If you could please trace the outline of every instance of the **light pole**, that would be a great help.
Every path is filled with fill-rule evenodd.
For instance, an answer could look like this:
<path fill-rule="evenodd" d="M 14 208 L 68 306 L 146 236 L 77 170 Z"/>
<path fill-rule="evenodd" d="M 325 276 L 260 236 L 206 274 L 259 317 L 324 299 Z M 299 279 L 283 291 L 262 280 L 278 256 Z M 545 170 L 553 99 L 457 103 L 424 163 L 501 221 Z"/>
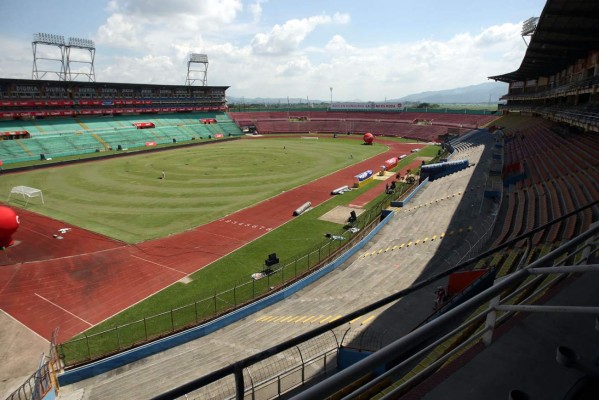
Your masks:
<path fill-rule="evenodd" d="M 330 87 L 330 105 L 332 108 L 333 92 L 333 87 Z"/>

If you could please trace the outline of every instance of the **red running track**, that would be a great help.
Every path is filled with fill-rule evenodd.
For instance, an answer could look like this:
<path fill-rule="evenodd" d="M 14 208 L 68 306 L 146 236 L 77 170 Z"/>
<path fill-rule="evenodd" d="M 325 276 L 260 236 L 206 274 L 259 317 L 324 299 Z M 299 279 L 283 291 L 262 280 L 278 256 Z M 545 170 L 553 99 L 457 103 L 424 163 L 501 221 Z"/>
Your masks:
<path fill-rule="evenodd" d="M 134 245 L 130 245 L 24 210 L 18 210 L 22 224 L 14 236 L 16 244 L 0 255 L 0 308 L 43 337 L 49 339 L 54 329 L 59 326 L 58 342 L 62 342 L 74 336 L 252 241 L 292 219 L 292 211 L 308 200 L 314 207 L 331 198 L 330 190 L 345 185 L 351 185 L 355 175 L 368 169 L 376 170 L 388 158 L 409 152 L 424 145 L 379 141 L 390 147 L 388 151 L 369 159 L 225 217 L 183 233 Z M 72 229 L 62 235 L 58 230 L 65 227 Z M 60 235 L 64 239 L 57 239 L 52 235 Z"/>

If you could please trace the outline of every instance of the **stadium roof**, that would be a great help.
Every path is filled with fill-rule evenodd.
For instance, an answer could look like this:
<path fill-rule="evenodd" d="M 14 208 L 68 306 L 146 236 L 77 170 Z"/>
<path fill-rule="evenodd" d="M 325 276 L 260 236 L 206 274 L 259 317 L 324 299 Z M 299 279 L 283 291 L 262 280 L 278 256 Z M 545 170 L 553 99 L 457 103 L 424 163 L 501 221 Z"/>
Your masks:
<path fill-rule="evenodd" d="M 50 86 L 77 87 L 109 87 L 132 88 L 141 88 L 186 89 L 221 89 L 225 90 L 231 87 L 229 86 L 211 86 L 187 85 L 143 83 L 102 82 L 74 81 L 44 80 L 0 78 L 0 87 L 4 85 L 13 85 L 42 84 Z"/>
<path fill-rule="evenodd" d="M 535 79 L 541 76 L 550 76 L 573 64 L 576 60 L 587 57 L 589 50 L 599 50 L 599 1 L 593 0 L 548 0 L 539 18 L 536 29 L 532 37 L 523 60 L 518 70 L 510 73 L 489 77 L 489 79 L 505 82 L 524 81 L 530 79 Z"/>

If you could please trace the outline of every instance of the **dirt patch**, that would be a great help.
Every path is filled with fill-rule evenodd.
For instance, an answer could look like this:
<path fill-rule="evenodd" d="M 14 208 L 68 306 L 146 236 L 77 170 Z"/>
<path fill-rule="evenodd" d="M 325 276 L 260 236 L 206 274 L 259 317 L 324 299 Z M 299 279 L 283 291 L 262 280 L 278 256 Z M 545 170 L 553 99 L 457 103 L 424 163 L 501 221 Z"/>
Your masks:
<path fill-rule="evenodd" d="M 356 207 L 338 206 L 336 207 L 320 217 L 318 218 L 321 220 L 341 224 L 345 224 L 350 216 L 351 211 L 355 211 L 356 215 L 358 216 L 366 210 Z"/>
<path fill-rule="evenodd" d="M 374 180 L 386 180 L 396 175 L 397 174 L 396 172 L 386 171 L 382 174 L 384 175 L 379 175 L 379 173 L 376 173 L 373 177 Z"/>
<path fill-rule="evenodd" d="M 434 158 L 432 157 L 416 157 L 415 160 L 425 161 L 429 161 Z"/>

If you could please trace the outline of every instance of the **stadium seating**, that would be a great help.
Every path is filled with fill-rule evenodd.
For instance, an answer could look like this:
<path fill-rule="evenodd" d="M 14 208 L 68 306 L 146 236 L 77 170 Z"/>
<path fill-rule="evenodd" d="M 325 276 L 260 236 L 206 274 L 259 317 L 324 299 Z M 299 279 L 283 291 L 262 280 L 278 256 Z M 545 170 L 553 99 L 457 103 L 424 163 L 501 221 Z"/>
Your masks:
<path fill-rule="evenodd" d="M 513 187 L 509 187 L 504 201 L 506 223 L 495 241 L 495 245 L 505 242 L 528 230 L 535 228 L 591 202 L 598 198 L 597 181 L 599 177 L 599 167 L 589 152 L 597 151 L 597 144 L 588 133 L 564 136 L 555 133 L 555 125 L 549 121 L 537 118 L 529 118 L 524 124 L 507 130 L 505 150 L 506 164 L 519 162 L 524 165 L 526 178 Z M 599 210 L 595 208 L 584 211 L 560 223 L 553 225 L 546 233 L 537 233 L 532 240 L 536 244 L 543 242 L 554 243 L 569 239 L 588 228 L 592 222 L 599 219 Z"/>
<path fill-rule="evenodd" d="M 361 133 L 370 132 L 376 135 L 395 136 L 427 141 L 438 141 L 438 136 L 446 133 L 449 127 L 459 129 L 462 133 L 486 124 L 495 119 L 494 115 L 455 114 L 443 113 L 427 113 L 421 112 L 415 113 L 407 112 L 397 113 L 365 112 L 341 112 L 311 111 L 309 112 L 228 112 L 232 119 L 240 126 L 255 125 L 260 133 L 264 134 L 277 133 L 304 133 L 308 132 L 327 133 Z M 413 122 L 426 119 L 431 124 L 421 125 Z M 306 118 L 306 121 L 296 122 L 298 117 Z"/>
<path fill-rule="evenodd" d="M 190 113 L 183 116 L 178 114 L 151 115 L 130 115 L 109 117 L 83 116 L 68 118 L 0 121 L 0 131 L 26 130 L 32 135 L 29 139 L 5 140 L 0 149 L 0 159 L 6 164 L 39 159 L 42 153 L 48 158 L 68 156 L 112 149 L 117 151 L 119 144 L 122 149 L 144 147 L 148 141 L 163 144 L 172 143 L 174 139 L 181 141 L 212 138 L 222 133 L 223 137 L 238 136 L 242 133 L 235 123 L 225 113 Z M 156 128 L 139 130 L 131 124 L 142 121 L 155 123 Z M 217 124 L 204 125 L 198 122 L 204 118 L 217 118 Z"/>

